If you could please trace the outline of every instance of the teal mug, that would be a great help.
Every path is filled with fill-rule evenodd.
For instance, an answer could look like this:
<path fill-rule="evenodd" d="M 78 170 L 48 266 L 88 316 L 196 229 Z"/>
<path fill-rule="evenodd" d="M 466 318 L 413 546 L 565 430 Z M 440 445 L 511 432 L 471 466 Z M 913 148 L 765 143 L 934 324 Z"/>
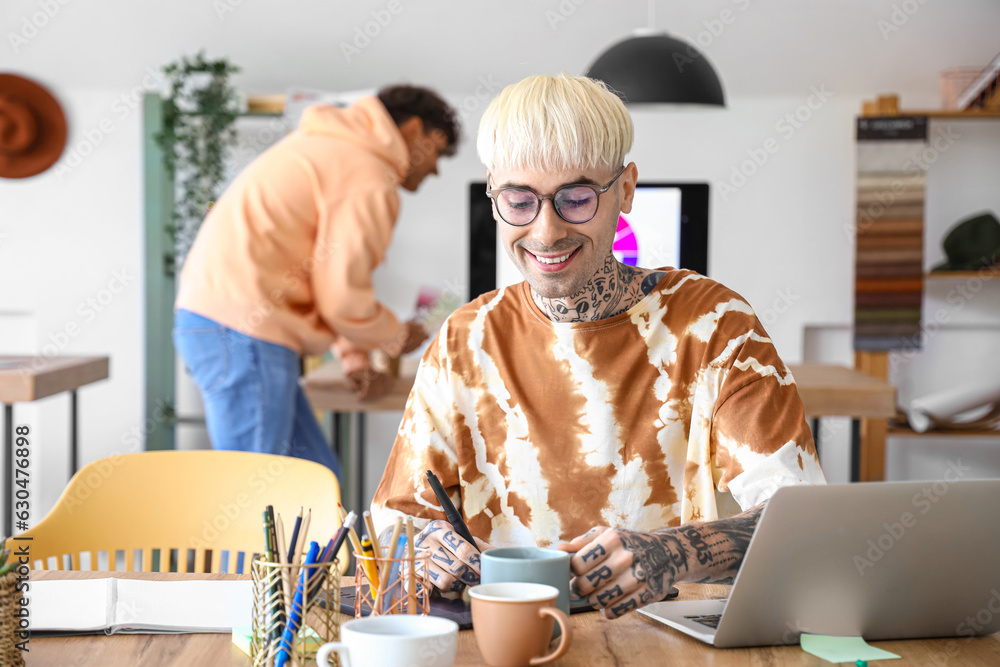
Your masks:
<path fill-rule="evenodd" d="M 570 611 L 569 595 L 570 563 L 573 554 L 555 549 L 535 547 L 501 547 L 489 549 L 481 554 L 481 584 L 516 582 L 546 584 L 554 587 L 559 591 L 555 606 L 568 615 Z"/>

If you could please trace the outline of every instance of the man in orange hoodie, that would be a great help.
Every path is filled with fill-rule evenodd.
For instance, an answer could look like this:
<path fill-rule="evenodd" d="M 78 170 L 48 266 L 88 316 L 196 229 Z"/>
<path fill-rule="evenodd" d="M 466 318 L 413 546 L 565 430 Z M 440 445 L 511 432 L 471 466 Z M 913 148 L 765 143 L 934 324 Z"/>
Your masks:
<path fill-rule="evenodd" d="M 401 323 L 375 296 L 370 274 L 384 257 L 399 212 L 398 186 L 414 192 L 428 174 L 437 174 L 437 159 L 454 154 L 460 131 L 454 110 L 434 91 L 412 86 L 391 86 L 344 109 L 320 104 L 305 109 L 299 128 L 256 159 L 234 181 L 211 209 L 184 263 L 176 306 L 174 342 L 204 399 L 208 429 L 214 447 L 296 456 L 323 463 L 339 474 L 339 466 L 298 383 L 300 356 L 334 349 L 361 398 L 374 398 L 387 387 L 386 378 L 372 369 L 368 351 L 379 347 L 395 357 L 416 348 L 427 336 L 418 323 Z"/>

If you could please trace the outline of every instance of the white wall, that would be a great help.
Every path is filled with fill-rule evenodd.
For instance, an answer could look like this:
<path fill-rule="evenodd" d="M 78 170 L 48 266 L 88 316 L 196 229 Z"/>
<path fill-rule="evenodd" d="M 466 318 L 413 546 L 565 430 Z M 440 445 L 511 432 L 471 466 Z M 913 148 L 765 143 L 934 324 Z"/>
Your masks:
<path fill-rule="evenodd" d="M 229 53 L 246 68 L 243 85 L 252 92 L 273 92 L 292 84 L 353 89 L 404 78 L 454 91 L 449 97 L 465 110 L 466 140 L 458 157 L 442 163 L 442 177 L 430 180 L 416 196 L 406 195 L 393 247 L 377 276 L 378 291 L 398 313 L 410 313 L 419 284 L 463 290 L 467 280 L 466 254 L 467 183 L 485 176 L 475 157 L 472 136 L 485 103 L 473 93 L 482 79 L 504 85 L 534 71 L 574 70 L 623 30 L 604 21 L 611 5 L 594 1 L 552 32 L 542 14 L 559 3 L 532 5 L 539 40 L 550 39 L 546 48 L 527 45 L 519 58 L 498 45 L 499 28 L 468 63 L 455 54 L 480 48 L 469 35 L 483 30 L 491 9 L 484 7 L 429 16 L 411 9 L 406 25 L 434 27 L 461 39 L 462 48 L 412 36 L 416 30 L 389 32 L 347 68 L 336 53 L 322 53 L 326 67 L 301 68 L 301 53 L 276 70 L 272 61 L 284 58 L 281 46 L 269 47 L 267 76 L 255 76 L 263 34 L 296 46 L 294 30 L 271 32 L 266 21 L 248 25 L 257 10 L 249 2 L 236 14 L 194 21 L 192 3 L 177 5 L 185 19 L 168 32 L 143 26 L 150 39 L 135 39 L 129 22 L 137 9 L 130 3 L 96 17 L 71 4 L 15 57 L 0 43 L 0 67 L 16 69 L 51 85 L 64 106 L 71 128 L 69 148 L 96 144 L 79 165 L 20 182 L 0 180 L 0 352 L 36 353 L 71 321 L 80 324 L 80 334 L 67 341 L 60 354 L 110 354 L 111 380 L 81 390 L 81 463 L 129 449 L 130 436 L 143 427 L 143 245 L 141 117 L 120 101 L 140 84 L 147 70 L 203 46 Z M 995 47 L 994 4 L 968 0 L 961 11 L 927 5 L 884 40 L 876 26 L 894 6 L 889 0 L 875 4 L 849 3 L 834 21 L 829 8 L 790 2 L 759 4 L 706 48 L 730 90 L 727 110 L 637 110 L 634 158 L 642 178 L 712 182 L 710 273 L 753 303 L 786 362 L 809 360 L 851 363 L 848 326 L 852 317 L 853 245 L 844 230 L 853 220 L 854 172 L 853 126 L 863 97 L 893 89 L 909 108 L 939 106 L 936 73 L 943 66 L 988 61 Z M 961 124 L 968 137 L 940 157 L 928 180 L 928 265 L 942 231 L 960 215 L 988 206 L 1000 212 L 995 185 L 1000 123 Z M 895 379 L 906 391 L 921 392 L 942 376 L 959 383 L 993 371 L 986 363 L 998 357 L 993 332 L 946 331 L 928 341 L 928 353 L 905 363 Z M 57 397 L 17 409 L 16 421 L 32 427 L 34 518 L 44 515 L 66 482 L 68 399 Z M 943 449 L 927 442 L 890 443 L 889 477 L 940 477 L 947 456 L 975 457 L 988 475 L 1000 472 L 996 449 L 972 442 Z M 369 491 L 374 491 L 401 415 L 385 414 L 369 421 Z M 679 7 L 675 34 L 692 37 L 731 3 L 722 0 Z M 976 323 L 1000 313 L 1000 283 L 978 290 L 954 320 Z M 832 481 L 846 479 L 846 426 L 833 419 L 829 444 L 824 442 L 824 464 Z M 723 193 L 722 184 L 771 137 L 779 147 L 736 192 Z M 78 308 L 88 297 L 99 298 L 117 269 L 135 278 L 89 322 Z M 833 94 L 825 101 L 813 96 L 808 120 L 792 133 L 777 124 L 789 113 L 806 115 L 813 87 Z M 928 308 L 947 300 L 948 285 L 928 286 Z M 351 33 L 361 15 L 337 24 L 335 41 Z M 646 14 L 630 5 L 626 22 L 641 23 Z M 36 5 L 19 1 L 15 24 Z M 867 45 L 864 59 L 852 54 L 856 37 Z M 75 164 L 68 150 L 60 165 Z M 365 5 L 363 15 L 384 3 Z"/>
<path fill-rule="evenodd" d="M 79 390 L 80 464 L 115 453 L 140 450 L 140 438 L 135 437 L 143 421 L 143 291 L 141 112 L 122 107 L 117 114 L 111 106 L 122 91 L 62 90 L 58 93 L 70 123 L 69 147 L 60 164 L 66 168 L 21 181 L 0 180 L 0 351 L 16 354 L 111 355 L 110 379 Z M 61 394 L 35 403 L 15 405 L 15 424 L 31 427 L 32 520 L 40 519 L 57 498 L 68 478 L 69 434 L 69 394 Z M 87 134 L 101 139 L 77 164 L 69 149 L 88 143 Z M 103 124 L 110 131 L 93 133 Z"/>

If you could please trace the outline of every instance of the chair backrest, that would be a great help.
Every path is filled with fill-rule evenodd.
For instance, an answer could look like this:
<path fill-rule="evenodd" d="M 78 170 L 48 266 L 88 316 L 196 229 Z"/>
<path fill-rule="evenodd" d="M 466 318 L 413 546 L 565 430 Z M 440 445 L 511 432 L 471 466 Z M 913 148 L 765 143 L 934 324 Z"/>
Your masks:
<path fill-rule="evenodd" d="M 308 537 L 324 546 L 342 524 L 337 506 L 340 499 L 339 483 L 330 469 L 311 461 L 275 455 L 230 451 L 151 451 L 105 458 L 91 463 L 75 474 L 49 514 L 21 536 L 30 538 L 30 559 L 35 569 L 76 569 L 107 570 L 179 572 L 249 572 L 251 557 L 264 551 L 263 511 L 269 503 L 282 518 L 288 539 L 301 506 L 312 510 Z M 342 570 L 347 568 L 345 548 L 339 556 Z"/>

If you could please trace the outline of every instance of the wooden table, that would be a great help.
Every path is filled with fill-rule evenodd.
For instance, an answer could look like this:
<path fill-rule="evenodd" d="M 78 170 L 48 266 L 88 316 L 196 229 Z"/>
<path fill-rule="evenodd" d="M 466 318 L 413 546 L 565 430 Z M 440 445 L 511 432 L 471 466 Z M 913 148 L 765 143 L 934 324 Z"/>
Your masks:
<path fill-rule="evenodd" d="M 302 387 L 314 409 L 334 414 L 334 448 L 342 463 L 346 460 L 344 480 L 344 497 L 349 500 L 348 507 L 359 508 L 367 505 L 364 491 L 365 425 L 367 412 L 402 411 L 412 387 L 420 358 L 411 355 L 401 358 L 399 373 L 393 388 L 387 395 L 370 402 L 361 401 L 352 390 L 339 362 L 327 363 L 304 375 L 300 381 Z M 345 451 L 341 430 L 341 414 L 351 414 L 356 423 L 355 436 L 350 442 L 349 451 Z"/>
<path fill-rule="evenodd" d="M 30 402 L 66 391 L 70 392 L 70 478 L 78 469 L 77 389 L 84 385 L 109 378 L 109 360 L 108 356 L 88 357 L 0 356 L 0 401 L 5 406 L 4 460 L 8 469 L 4 481 L 4 496 L 8 503 L 3 525 L 5 536 L 12 536 L 11 514 L 14 503 L 12 484 L 13 478 L 13 404 L 17 402 Z"/>
<path fill-rule="evenodd" d="M 861 420 L 871 420 L 885 425 L 887 419 L 895 415 L 896 389 L 888 383 L 844 366 L 819 364 L 789 365 L 804 405 L 806 415 L 813 418 L 814 441 L 819 448 L 819 417 L 844 416 L 852 418 L 851 451 L 851 481 L 874 481 L 882 478 L 882 468 L 871 464 L 871 459 L 884 458 L 884 437 L 879 447 L 861 426 Z M 345 486 L 353 507 L 365 506 L 363 485 L 365 446 L 365 414 L 377 411 L 402 411 L 414 380 L 419 359 L 411 356 L 402 358 L 400 373 L 392 392 L 376 401 L 362 403 L 352 391 L 344 374 L 338 363 L 328 363 L 305 375 L 300 382 L 314 409 L 334 413 L 334 446 L 342 461 L 347 460 Z M 340 431 L 339 414 L 353 414 L 358 424 L 346 458 Z"/>
<path fill-rule="evenodd" d="M 880 422 L 884 431 L 888 418 L 895 416 L 896 398 L 896 389 L 887 382 L 844 366 L 816 364 L 788 365 L 793 376 L 807 416 L 813 417 L 813 435 L 818 450 L 820 445 L 819 436 L 819 418 L 827 416 L 846 416 L 852 419 L 850 464 L 851 481 L 876 481 L 882 478 L 883 466 L 872 465 L 872 459 L 881 457 L 884 463 L 885 449 L 884 437 L 879 444 L 868 429 L 862 429 L 862 420 Z"/>
<path fill-rule="evenodd" d="M 716 649 L 636 613 L 611 622 L 595 612 L 573 615 L 574 640 L 567 656 L 550 664 L 557 666 L 697 665 L 730 666 L 795 665 L 809 667 L 827 667 L 831 664 L 791 646 L 738 649 Z M 126 635 L 31 639 L 25 658 L 28 666 L 72 665 L 76 667 L 109 667 L 126 666 L 159 667 L 180 666 L 245 667 L 250 664 L 249 658 L 232 644 L 230 634 L 188 634 L 184 635 Z M 987 637 L 873 642 L 874 645 L 902 656 L 902 665 L 950 665 L 965 667 L 1000 665 L 1000 634 Z M 472 631 L 461 631 L 455 666 L 460 667 L 484 665 Z M 680 599 L 720 598 L 728 594 L 728 587 L 680 584 Z M 239 579 L 247 575 L 141 574 L 114 572 L 114 576 L 167 580 L 186 579 Z M 47 572 L 32 572 L 32 579 L 109 577 L 103 572 Z"/>

